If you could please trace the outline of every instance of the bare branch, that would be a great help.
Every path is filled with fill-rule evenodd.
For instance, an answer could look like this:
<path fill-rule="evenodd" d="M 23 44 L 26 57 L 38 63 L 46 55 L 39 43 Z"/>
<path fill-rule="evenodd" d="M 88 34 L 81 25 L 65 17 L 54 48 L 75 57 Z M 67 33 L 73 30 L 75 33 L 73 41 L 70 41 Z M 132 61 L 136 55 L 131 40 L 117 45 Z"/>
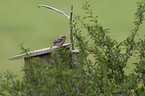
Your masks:
<path fill-rule="evenodd" d="M 50 6 L 44 5 L 38 5 L 38 7 L 45 7 L 49 9 L 51 9 L 58 12 L 62 14 L 70 20 L 70 17 L 62 11 Z"/>
<path fill-rule="evenodd" d="M 74 46 L 73 33 L 73 23 L 72 19 L 73 11 L 73 6 L 71 6 L 70 18 L 69 22 L 70 20 L 70 38 L 72 46 L 72 50 L 74 50 Z"/>

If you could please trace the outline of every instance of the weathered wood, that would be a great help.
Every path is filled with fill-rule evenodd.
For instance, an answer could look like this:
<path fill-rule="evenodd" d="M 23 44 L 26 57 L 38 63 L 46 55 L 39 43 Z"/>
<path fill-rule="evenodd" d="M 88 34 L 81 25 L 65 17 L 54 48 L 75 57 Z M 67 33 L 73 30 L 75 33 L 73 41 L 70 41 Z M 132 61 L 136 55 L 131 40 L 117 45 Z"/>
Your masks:
<path fill-rule="evenodd" d="M 51 61 L 52 56 L 52 52 L 48 52 L 50 53 L 47 53 L 39 55 L 29 57 L 25 57 L 24 60 L 25 65 L 33 63 L 30 61 L 34 61 L 32 60 L 36 58 L 40 59 L 49 64 Z M 70 60 L 71 56 L 70 51 L 70 47 L 66 48 L 59 49 L 56 51 L 59 51 L 57 54 L 53 54 L 54 56 L 58 54 L 60 54 L 62 57 L 64 63 L 68 63 L 69 65 L 71 58 Z M 61 50 L 65 51 L 66 52 L 62 52 Z"/>
<path fill-rule="evenodd" d="M 36 55 L 38 56 L 33 56 L 29 58 L 30 57 L 26 57 L 25 56 L 24 61 L 25 66 L 27 64 L 31 64 L 31 60 L 34 58 L 38 58 L 37 57 L 43 60 L 48 63 L 50 62 L 51 54 L 52 53 L 44 53 L 46 54 Z"/>
<path fill-rule="evenodd" d="M 53 46 L 52 48 L 50 47 L 46 48 L 33 51 L 31 51 L 26 54 L 26 53 L 14 56 L 9 58 L 9 60 L 15 60 L 19 59 L 26 58 L 30 57 L 44 54 L 49 53 L 53 52 L 52 51 L 52 50 L 57 49 L 60 47 L 58 46 Z M 63 47 L 68 48 L 71 46 L 71 43 L 67 43 L 69 44 L 64 44 Z"/>

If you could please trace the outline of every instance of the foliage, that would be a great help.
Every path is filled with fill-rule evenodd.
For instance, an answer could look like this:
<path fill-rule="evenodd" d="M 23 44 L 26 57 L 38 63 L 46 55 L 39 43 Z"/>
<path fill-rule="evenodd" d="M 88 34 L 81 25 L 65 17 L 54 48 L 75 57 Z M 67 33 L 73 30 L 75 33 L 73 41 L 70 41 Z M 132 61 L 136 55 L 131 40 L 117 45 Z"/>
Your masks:
<path fill-rule="evenodd" d="M 5 96 L 145 96 L 145 60 L 144 56 L 145 52 L 145 40 L 135 41 L 135 37 L 144 19 L 145 5 L 145 1 L 138 1 L 137 4 L 138 8 L 135 14 L 136 18 L 134 22 L 135 26 L 133 30 L 131 30 L 131 34 L 126 39 L 121 42 L 116 42 L 118 41 L 112 39 L 108 34 L 108 29 L 105 29 L 98 23 L 97 16 L 95 18 L 93 15 L 93 11 L 88 3 L 85 3 L 83 8 L 88 16 L 82 18 L 78 15 L 75 19 L 82 23 L 84 29 L 86 29 L 88 33 L 87 36 L 91 38 L 91 44 L 89 41 L 83 34 L 80 28 L 77 28 L 77 22 L 74 23 L 74 34 L 73 34 L 76 39 L 76 44 L 79 50 L 79 54 L 77 54 L 77 58 L 73 59 L 72 60 L 71 53 L 65 49 L 61 48 L 58 50 L 54 50 L 51 56 L 51 60 L 49 64 L 42 60 L 38 58 L 28 58 L 31 59 L 30 64 L 26 65 L 23 70 L 25 73 L 24 77 L 22 81 L 16 80 L 14 75 L 9 72 L 0 75 L 0 95 Z M 132 73 L 128 75 L 125 74 L 125 69 L 131 56 L 138 56 L 138 62 L 134 63 L 136 67 Z M 89 54 L 93 56 L 93 60 L 88 59 Z M 26 52 L 25 48 L 21 48 Z"/>

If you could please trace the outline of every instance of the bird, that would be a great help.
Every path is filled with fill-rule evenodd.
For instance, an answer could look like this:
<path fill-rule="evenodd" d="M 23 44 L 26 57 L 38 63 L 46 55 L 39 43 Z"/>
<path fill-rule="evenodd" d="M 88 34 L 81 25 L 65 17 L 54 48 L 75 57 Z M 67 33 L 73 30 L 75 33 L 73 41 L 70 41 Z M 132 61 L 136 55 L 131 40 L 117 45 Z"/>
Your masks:
<path fill-rule="evenodd" d="M 66 36 L 64 35 L 59 36 L 61 37 L 55 38 L 57 39 L 53 41 L 53 45 L 52 44 L 51 48 L 54 46 L 57 46 L 62 47 L 62 46 L 64 43 L 66 39 Z"/>

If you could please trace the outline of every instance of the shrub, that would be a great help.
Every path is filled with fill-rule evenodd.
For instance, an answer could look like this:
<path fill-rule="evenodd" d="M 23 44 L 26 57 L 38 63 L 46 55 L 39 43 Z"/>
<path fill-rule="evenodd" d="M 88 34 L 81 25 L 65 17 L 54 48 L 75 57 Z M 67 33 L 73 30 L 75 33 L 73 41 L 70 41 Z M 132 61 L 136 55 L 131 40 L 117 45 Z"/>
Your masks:
<path fill-rule="evenodd" d="M 136 18 L 134 24 L 135 22 L 135 28 L 131 32 L 130 36 L 121 42 L 116 42 L 118 41 L 112 39 L 108 34 L 108 30 L 103 28 L 98 22 L 96 17 L 93 16 L 93 11 L 88 3 L 84 4 L 83 8 L 86 12 L 87 16 L 81 18 L 80 16 L 76 16 L 76 20 L 82 23 L 83 27 L 87 30 L 89 38 L 92 40 L 93 44 L 89 42 L 91 40 L 86 39 L 87 37 L 82 35 L 81 29 L 77 27 L 76 21 L 74 21 L 74 34 L 73 34 L 76 39 L 76 45 L 80 52 L 76 58 L 72 60 L 70 53 L 65 51 L 64 49 L 56 50 L 52 53 L 52 58 L 49 64 L 45 62 L 38 58 L 32 58 L 31 64 L 26 65 L 23 69 L 25 73 L 24 77 L 22 81 L 14 79 L 16 77 L 9 72 L 0 75 L 0 95 L 5 96 L 82 96 L 123 96 L 145 96 L 145 60 L 144 56 L 145 50 L 145 40 L 134 41 L 134 39 L 144 19 L 145 5 L 145 1 L 138 1 L 137 4 L 138 8 L 135 14 Z M 127 66 L 129 57 L 137 55 L 139 62 L 135 63 L 136 67 L 134 71 L 126 76 L 124 68 Z M 88 58 L 89 54 L 93 56 L 93 61 Z M 84 20 L 88 22 L 86 24 Z M 74 64 L 75 61 L 78 64 Z"/>

